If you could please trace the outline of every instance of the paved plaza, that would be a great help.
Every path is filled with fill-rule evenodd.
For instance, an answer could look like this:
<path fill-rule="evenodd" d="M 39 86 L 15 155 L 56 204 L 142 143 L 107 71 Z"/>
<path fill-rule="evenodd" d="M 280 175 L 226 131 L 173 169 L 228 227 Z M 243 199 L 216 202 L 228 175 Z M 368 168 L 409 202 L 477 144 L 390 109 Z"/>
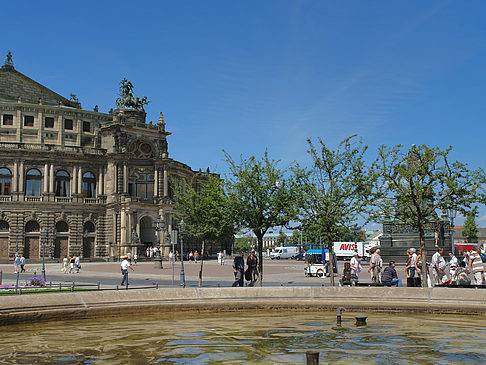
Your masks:
<path fill-rule="evenodd" d="M 73 282 L 77 283 L 94 284 L 100 283 L 101 287 L 107 289 L 115 287 L 121 283 L 120 262 L 82 262 L 80 273 L 66 274 L 62 272 L 60 263 L 46 263 L 46 277 L 48 282 L 56 283 Z M 329 285 L 329 278 L 304 277 L 304 262 L 292 260 L 276 260 L 264 259 L 264 286 L 325 286 Z M 164 287 L 179 286 L 181 282 L 180 277 L 181 266 L 179 261 L 173 265 L 167 261 L 163 261 L 163 269 L 155 268 L 153 261 L 143 261 L 133 266 L 135 272 L 129 271 L 129 279 L 131 288 L 156 285 Z M 234 280 L 232 266 L 233 258 L 227 258 L 224 265 L 219 265 L 216 260 L 210 260 L 204 261 L 203 274 L 203 287 L 220 287 L 231 286 Z M 198 277 L 201 263 L 188 262 L 184 261 L 184 267 L 186 286 L 191 287 L 198 286 Z M 16 279 L 13 263 L 11 264 L 0 264 L 0 270 L 2 274 L 2 285 L 15 285 Z M 32 264 L 27 263 L 26 268 L 28 272 L 20 274 L 19 281 L 24 283 L 35 274 L 40 277 L 42 273 L 42 264 L 38 263 Z M 363 270 L 360 274 L 360 283 L 371 282 L 367 263 L 363 262 Z M 406 284 L 404 266 L 397 266 L 397 274 Z M 342 273 L 343 261 L 338 262 L 339 273 L 335 277 L 336 285 Z"/>

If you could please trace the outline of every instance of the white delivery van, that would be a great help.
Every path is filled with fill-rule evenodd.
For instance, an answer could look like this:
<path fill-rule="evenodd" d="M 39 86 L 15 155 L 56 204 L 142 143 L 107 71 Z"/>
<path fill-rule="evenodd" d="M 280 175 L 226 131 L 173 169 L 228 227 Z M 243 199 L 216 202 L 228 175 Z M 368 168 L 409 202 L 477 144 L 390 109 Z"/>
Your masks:
<path fill-rule="evenodd" d="M 270 251 L 270 257 L 272 260 L 275 259 L 294 259 L 294 258 L 298 253 L 298 248 L 294 246 L 289 246 L 285 247 L 275 247 L 271 253 Z"/>

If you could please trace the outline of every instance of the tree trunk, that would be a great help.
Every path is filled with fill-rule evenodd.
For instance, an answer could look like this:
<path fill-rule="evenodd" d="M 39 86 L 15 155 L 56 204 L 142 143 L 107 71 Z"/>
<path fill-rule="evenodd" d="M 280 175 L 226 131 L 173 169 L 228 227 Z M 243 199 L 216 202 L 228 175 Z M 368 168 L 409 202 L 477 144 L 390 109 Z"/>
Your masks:
<path fill-rule="evenodd" d="M 330 274 L 329 279 L 330 277 L 330 286 L 333 287 L 334 287 L 335 282 L 334 279 L 334 271 L 333 252 L 333 247 L 332 236 L 330 232 L 328 232 L 328 240 L 327 244 L 329 251 L 329 263 L 328 267 L 329 267 Z"/>
<path fill-rule="evenodd" d="M 203 266 L 204 260 L 205 242 L 204 238 L 202 241 L 202 242 L 202 245 L 200 259 L 200 266 L 199 277 L 199 281 L 198 286 L 201 287 L 202 287 Z"/>
<path fill-rule="evenodd" d="M 257 234 L 258 252 L 258 262 L 259 276 L 258 283 L 259 281 L 259 286 L 262 287 L 263 285 L 263 235 L 259 234 Z"/>
<path fill-rule="evenodd" d="M 426 254 L 425 243 L 424 230 L 421 224 L 419 224 L 419 228 L 420 246 L 421 250 L 422 270 L 421 274 L 422 278 L 422 287 L 424 288 L 428 287 L 427 280 L 427 275 Z"/>

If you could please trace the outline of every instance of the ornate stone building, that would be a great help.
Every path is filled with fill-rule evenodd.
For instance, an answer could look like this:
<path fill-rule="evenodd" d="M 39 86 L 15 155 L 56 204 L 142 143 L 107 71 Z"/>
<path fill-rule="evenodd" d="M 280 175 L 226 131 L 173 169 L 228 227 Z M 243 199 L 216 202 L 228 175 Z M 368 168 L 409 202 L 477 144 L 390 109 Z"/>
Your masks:
<path fill-rule="evenodd" d="M 79 255 L 85 258 L 96 257 L 109 258 L 130 252 L 142 254 L 147 245 L 156 245 L 157 220 L 159 221 L 161 249 L 165 256 L 169 250 L 169 235 L 173 225 L 171 198 L 173 182 L 191 179 L 196 173 L 188 166 L 169 158 L 166 128 L 162 112 L 156 125 L 145 122 L 146 114 L 143 109 L 146 99 L 140 99 L 139 107 L 128 107 L 126 102 L 121 101 L 118 108 L 108 114 L 99 112 L 97 106 L 93 111 L 83 110 L 75 95 L 68 100 L 15 70 L 10 53 L 0 71 L 0 259 L 11 258 L 17 251 L 32 259 L 41 257 L 44 249 L 46 257 L 59 258 L 69 255 Z M 197 181 L 204 180 L 204 174 L 197 173 Z"/>

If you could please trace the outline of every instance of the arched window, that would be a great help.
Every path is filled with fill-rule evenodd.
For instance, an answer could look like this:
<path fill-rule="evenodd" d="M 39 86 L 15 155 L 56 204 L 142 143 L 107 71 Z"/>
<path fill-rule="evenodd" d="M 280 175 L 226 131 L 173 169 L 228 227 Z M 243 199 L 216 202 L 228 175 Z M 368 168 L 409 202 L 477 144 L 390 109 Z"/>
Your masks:
<path fill-rule="evenodd" d="M 26 233 L 39 232 L 39 224 L 35 221 L 28 221 L 25 227 L 25 231 Z"/>
<path fill-rule="evenodd" d="M 0 168 L 0 195 L 10 195 L 11 193 L 11 187 L 12 175 L 10 170 L 6 168 Z"/>
<path fill-rule="evenodd" d="M 56 173 L 55 180 L 55 196 L 64 197 L 70 196 L 69 195 L 69 190 L 70 178 L 69 174 L 65 171 L 64 170 L 60 170 Z"/>
<path fill-rule="evenodd" d="M 0 232 L 5 232 L 9 231 L 9 225 L 7 221 L 3 220 L 1 221 L 0 222 Z"/>
<path fill-rule="evenodd" d="M 27 196 L 39 196 L 41 195 L 40 190 L 42 175 L 40 171 L 36 169 L 31 169 L 27 171 L 26 178 L 26 192 L 25 192 Z"/>
<path fill-rule="evenodd" d="M 83 197 L 88 198 L 94 198 L 95 196 L 96 183 L 96 179 L 93 173 L 89 172 L 87 172 L 83 174 L 82 181 L 82 191 Z"/>
<path fill-rule="evenodd" d="M 95 226 L 92 222 L 88 221 L 84 223 L 84 230 L 82 230 L 86 233 L 90 233 L 95 232 Z"/>
<path fill-rule="evenodd" d="M 56 225 L 56 232 L 59 233 L 65 233 L 69 231 L 69 227 L 67 223 L 63 221 L 59 221 Z"/>

